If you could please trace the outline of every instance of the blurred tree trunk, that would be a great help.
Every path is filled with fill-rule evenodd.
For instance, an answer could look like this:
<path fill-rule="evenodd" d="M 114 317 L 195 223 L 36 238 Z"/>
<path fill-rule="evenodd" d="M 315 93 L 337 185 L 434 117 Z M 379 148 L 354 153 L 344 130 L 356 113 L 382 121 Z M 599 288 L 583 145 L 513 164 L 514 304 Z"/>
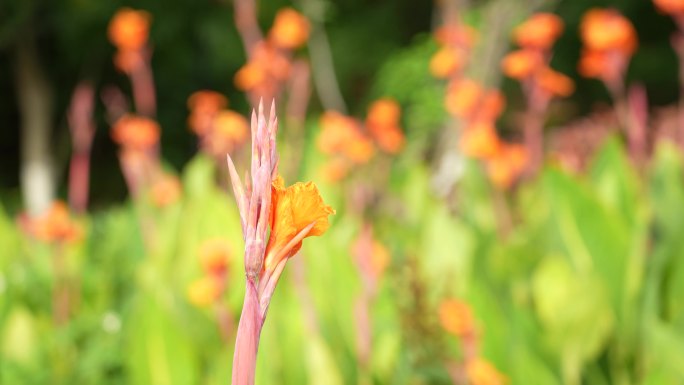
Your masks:
<path fill-rule="evenodd" d="M 46 209 L 54 198 L 55 184 L 51 159 L 51 150 L 50 145 L 52 113 L 52 97 L 49 83 L 40 62 L 37 51 L 35 37 L 31 34 L 27 34 L 24 39 L 18 40 L 15 49 L 15 76 L 21 120 L 21 160 L 20 173 L 22 193 L 25 207 L 32 216 Z"/>

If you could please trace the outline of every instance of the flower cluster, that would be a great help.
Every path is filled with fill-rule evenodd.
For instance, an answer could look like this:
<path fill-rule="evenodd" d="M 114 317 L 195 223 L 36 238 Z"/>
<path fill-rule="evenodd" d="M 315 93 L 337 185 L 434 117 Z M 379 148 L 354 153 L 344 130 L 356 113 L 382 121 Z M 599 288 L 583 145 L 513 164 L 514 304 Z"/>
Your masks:
<path fill-rule="evenodd" d="M 55 201 L 45 212 L 38 216 L 31 217 L 26 214 L 20 215 L 18 219 L 20 227 L 28 234 L 36 239 L 46 243 L 61 244 L 70 244 L 75 243 L 83 238 L 83 227 L 72 217 L 66 204 L 60 201 Z"/>
<path fill-rule="evenodd" d="M 302 46 L 308 39 L 310 26 L 308 20 L 302 15 L 293 9 L 289 8 L 284 8 L 277 13 L 274 22 L 267 39 L 258 42 L 249 52 L 248 62 L 238 70 L 234 78 L 235 85 L 239 89 L 253 94 L 259 97 L 270 98 L 278 94 L 281 86 L 290 76 L 292 51 Z"/>
<path fill-rule="evenodd" d="M 117 47 L 117 51 L 114 61 L 117 68 L 123 72 L 127 73 L 131 73 L 138 67 L 144 64 L 145 47 L 147 45 L 151 16 L 148 12 L 126 8 L 121 8 L 112 19 L 109 25 L 108 34 L 110 41 Z"/>
<path fill-rule="evenodd" d="M 595 8 L 588 11 L 582 18 L 580 28 L 580 34 L 584 47 L 578 69 L 581 75 L 591 78 L 598 78 L 610 87 L 614 87 L 621 82 L 630 59 L 636 50 L 638 43 L 637 34 L 631 22 L 616 10 Z"/>
<path fill-rule="evenodd" d="M 477 333 L 474 316 L 471 307 L 465 302 L 454 299 L 449 299 L 442 302 L 439 309 L 439 317 L 442 327 L 449 333 L 459 338 L 463 348 L 464 370 L 467 383 L 474 385 L 501 385 L 507 382 L 506 377 L 502 374 L 488 361 L 480 356 L 477 351 Z"/>
<path fill-rule="evenodd" d="M 227 109 L 228 101 L 226 97 L 214 91 L 202 90 L 194 93 L 189 97 L 187 102 L 190 113 L 188 124 L 192 131 L 199 137 L 202 150 L 215 157 L 223 159 L 226 153 L 232 153 L 245 142 L 248 136 L 248 124 L 246 119 L 237 112 Z"/>
<path fill-rule="evenodd" d="M 216 302 L 224 292 L 229 265 L 232 255 L 231 248 L 227 241 L 219 238 L 206 240 L 201 246 L 199 252 L 199 259 L 204 273 L 202 277 L 195 281 L 189 286 L 187 295 L 190 302 L 199 307 L 206 307 Z"/>
<path fill-rule="evenodd" d="M 376 151 L 376 146 L 382 151 L 389 154 L 397 154 L 405 146 L 405 137 L 400 127 L 401 111 L 399 104 L 394 99 L 382 98 L 373 102 L 370 106 L 364 123 L 352 117 L 333 111 L 328 111 L 323 114 L 320 119 L 321 132 L 317 144 L 321 152 L 331 157 L 329 161 L 324 167 L 323 172 L 329 180 L 336 181 L 344 178 L 348 174 L 352 167 L 368 163 L 373 157 Z"/>

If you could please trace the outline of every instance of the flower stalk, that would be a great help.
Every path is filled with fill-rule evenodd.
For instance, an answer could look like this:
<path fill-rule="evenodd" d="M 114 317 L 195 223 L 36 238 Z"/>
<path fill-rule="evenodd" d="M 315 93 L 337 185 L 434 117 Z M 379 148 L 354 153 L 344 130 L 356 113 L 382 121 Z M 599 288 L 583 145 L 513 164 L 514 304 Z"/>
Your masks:
<path fill-rule="evenodd" d="M 259 102 L 258 114 L 253 111 L 251 123 L 252 149 L 251 171 L 245 178 L 245 186 L 241 182 L 234 164 L 228 154 L 227 161 L 233 189 L 240 215 L 245 245 L 244 256 L 246 287 L 243 307 L 238 327 L 233 364 L 232 385 L 254 385 L 259 339 L 271 298 L 288 259 L 298 252 L 305 237 L 323 234 L 329 226 L 327 217 L 335 211 L 324 203 L 314 183 L 297 183 L 286 188 L 278 172 L 278 154 L 276 150 L 276 140 L 278 121 L 275 112 L 275 101 L 271 106 L 269 118 L 265 119 L 263 103 Z"/>

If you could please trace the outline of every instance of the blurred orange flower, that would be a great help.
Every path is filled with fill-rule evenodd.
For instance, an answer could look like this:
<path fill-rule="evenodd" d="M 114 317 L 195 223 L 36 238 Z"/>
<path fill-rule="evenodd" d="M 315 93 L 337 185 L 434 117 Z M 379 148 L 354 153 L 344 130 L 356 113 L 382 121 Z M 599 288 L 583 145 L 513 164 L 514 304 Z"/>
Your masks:
<path fill-rule="evenodd" d="M 206 274 L 220 276 L 226 273 L 232 254 L 230 244 L 225 240 L 221 238 L 214 239 L 208 239 L 201 244 L 199 251 L 199 255 L 201 264 Z"/>
<path fill-rule="evenodd" d="M 561 18 L 554 14 L 548 13 L 536 13 L 520 25 L 514 29 L 513 34 L 515 42 L 521 47 L 545 50 L 549 49 L 563 32 L 564 24 Z"/>
<path fill-rule="evenodd" d="M 128 50 L 135 51 L 142 49 L 147 42 L 151 17 L 149 13 L 145 11 L 135 10 L 128 8 L 120 8 L 113 17 L 110 22 L 108 30 L 108 36 L 110 40 L 119 50 L 126 51 Z"/>
<path fill-rule="evenodd" d="M 470 307 L 467 303 L 454 299 L 450 299 L 442 302 L 439 309 L 439 317 L 442 327 L 448 332 L 458 337 L 471 336 L 475 333 L 475 321 Z"/>
<path fill-rule="evenodd" d="M 466 364 L 466 374 L 468 379 L 468 383 L 472 385 L 503 385 L 507 383 L 506 377 L 499 372 L 491 363 L 482 358 L 476 358 L 472 360 L 469 360 Z"/>
<path fill-rule="evenodd" d="M 203 277 L 195 281 L 189 286 L 187 294 L 189 301 L 194 305 L 200 307 L 206 307 L 210 305 L 220 298 L 222 291 L 222 283 L 213 276 L 203 276 Z"/>
<path fill-rule="evenodd" d="M 482 96 L 483 92 L 482 87 L 475 81 L 468 79 L 460 79 L 451 82 L 448 86 L 445 102 L 445 106 L 448 112 L 453 115 L 465 119 L 469 119 L 473 114 Z"/>
<path fill-rule="evenodd" d="M 327 111 L 322 116 L 320 120 L 320 124 L 322 128 L 317 144 L 321 152 L 330 155 L 339 154 L 343 155 L 355 163 L 360 164 L 365 163 L 371 159 L 374 153 L 373 142 L 362 133 L 360 124 L 357 120 L 334 111 Z"/>
<path fill-rule="evenodd" d="M 536 78 L 537 83 L 541 89 L 553 96 L 568 97 L 574 92 L 575 88 L 574 81 L 567 76 L 550 68 L 546 67 L 537 73 Z"/>
<path fill-rule="evenodd" d="M 83 236 L 83 229 L 71 216 L 67 205 L 61 201 L 55 201 L 46 212 L 38 216 L 32 218 L 23 213 L 19 218 L 20 226 L 30 235 L 43 242 L 72 243 L 79 241 Z"/>
<path fill-rule="evenodd" d="M 467 156 L 479 159 L 484 159 L 489 158 L 498 153 L 500 145 L 500 141 L 495 128 L 491 122 L 476 122 L 464 130 L 463 130 L 459 145 L 462 152 Z"/>
<path fill-rule="evenodd" d="M 391 256 L 388 249 L 380 242 L 376 240 L 373 240 L 372 251 L 371 257 L 370 266 L 375 277 L 380 277 L 384 272 L 389 265 L 391 260 Z"/>
<path fill-rule="evenodd" d="M 284 8 L 277 13 L 272 27 L 269 34 L 269 38 L 276 46 L 287 49 L 294 49 L 299 47 L 307 41 L 310 27 L 307 18 L 291 8 Z"/>
<path fill-rule="evenodd" d="M 654 3 L 659 10 L 664 13 L 675 16 L 679 16 L 684 15 L 684 1 L 680 0 L 653 0 Z"/>
<path fill-rule="evenodd" d="M 438 50 L 432 57 L 429 64 L 430 73 L 435 77 L 443 79 L 448 78 L 461 71 L 465 65 L 465 55 L 459 50 L 449 46 L 445 46 Z"/>
<path fill-rule="evenodd" d="M 336 212 L 331 207 L 325 204 L 316 185 L 312 182 L 303 183 L 299 182 L 286 188 L 282 177 L 278 176 L 272 183 L 271 214 L 271 231 L 264 258 L 264 269 L 271 272 L 281 260 L 291 257 L 298 252 L 302 244 L 301 240 L 293 245 L 288 245 L 294 238 L 298 234 L 308 226 L 313 225 L 304 237 L 319 236 L 325 233 L 329 227 L 328 216 Z"/>
<path fill-rule="evenodd" d="M 464 48 L 471 48 L 474 44 L 477 38 L 477 31 L 473 28 L 464 24 L 460 24 L 456 25 L 445 25 L 436 30 L 434 36 L 438 43 L 449 46 L 456 46 Z"/>
<path fill-rule="evenodd" d="M 375 101 L 370 107 L 366 119 L 366 125 L 371 135 L 378 145 L 379 148 L 388 153 L 392 154 L 396 154 L 403 148 L 405 140 L 404 135 L 399 127 L 399 123 L 401 111 L 397 102 L 391 99 L 386 98 Z"/>
<path fill-rule="evenodd" d="M 254 89 L 265 82 L 267 78 L 267 70 L 261 63 L 253 62 L 248 62 L 238 70 L 234 78 L 234 81 L 237 88 L 243 91 L 249 91 Z"/>
<path fill-rule="evenodd" d="M 124 147 L 135 150 L 147 150 L 158 144 L 160 136 L 160 128 L 157 122 L 148 118 L 140 116 L 128 114 L 117 120 L 112 129 L 111 133 L 113 140 Z"/>
<path fill-rule="evenodd" d="M 214 118 L 211 125 L 211 130 L 204 138 L 204 144 L 209 153 L 216 155 L 225 156 L 225 154 L 233 152 L 236 147 L 242 144 L 246 141 L 249 134 L 249 128 L 248 123 L 245 117 L 238 113 L 230 110 L 222 110 L 217 113 Z"/>
<path fill-rule="evenodd" d="M 514 79 L 523 80 L 530 77 L 543 66 L 543 57 L 539 52 L 528 49 L 522 49 L 508 53 L 502 60 L 501 65 L 503 73 L 507 76 Z"/>
<path fill-rule="evenodd" d="M 219 111 L 227 106 L 228 102 L 227 98 L 218 92 L 206 90 L 202 90 L 194 93 L 189 97 L 187 103 L 190 110 L 190 115 L 188 119 L 188 125 L 194 133 L 200 136 L 207 134 L 211 131 L 214 120 Z"/>
<path fill-rule="evenodd" d="M 255 47 L 251 58 L 244 66 L 239 69 L 234 78 L 235 85 L 239 90 L 267 94 L 271 94 L 277 89 L 278 83 L 287 79 L 290 73 L 291 68 L 291 64 L 288 58 L 279 50 L 267 42 L 260 42 Z"/>
<path fill-rule="evenodd" d="M 347 159 L 340 157 L 336 157 L 326 162 L 321 168 L 320 172 L 324 178 L 329 182 L 337 182 L 345 178 L 349 172 L 351 165 Z"/>
<path fill-rule="evenodd" d="M 592 50 L 603 51 L 609 51 L 614 50 L 628 56 L 632 55 L 637 48 L 638 40 L 636 32 L 631 22 L 617 11 L 613 9 L 592 8 L 582 18 L 580 26 L 580 33 L 582 40 L 586 47 Z"/>
<path fill-rule="evenodd" d="M 505 109 L 506 105 L 506 100 L 504 94 L 500 90 L 494 89 L 495 90 L 490 90 L 485 93 L 481 100 L 476 119 L 480 121 L 491 122 L 495 122 Z"/>
<path fill-rule="evenodd" d="M 166 207 L 178 201 L 181 196 L 182 186 L 177 176 L 169 174 L 164 174 L 157 178 L 152 185 L 150 191 L 152 203 L 158 207 Z"/>
<path fill-rule="evenodd" d="M 488 159 L 487 166 L 487 171 L 490 179 L 495 186 L 502 189 L 506 189 L 512 186 L 516 179 L 520 177 L 524 171 L 527 164 L 527 152 L 523 146 L 516 144 L 502 144 L 494 157 Z"/>

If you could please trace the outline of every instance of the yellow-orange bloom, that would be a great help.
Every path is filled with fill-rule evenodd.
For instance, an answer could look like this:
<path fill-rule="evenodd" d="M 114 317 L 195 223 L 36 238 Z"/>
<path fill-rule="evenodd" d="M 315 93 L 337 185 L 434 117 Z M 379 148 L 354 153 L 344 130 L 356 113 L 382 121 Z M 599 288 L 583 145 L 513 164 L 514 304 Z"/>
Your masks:
<path fill-rule="evenodd" d="M 551 47 L 562 33 L 564 27 L 562 19 L 555 14 L 547 13 L 536 13 L 519 26 L 514 29 L 513 34 L 515 42 L 522 47 L 547 50 Z"/>
<path fill-rule="evenodd" d="M 429 64 L 430 73 L 435 77 L 441 79 L 448 78 L 461 71 L 465 65 L 465 58 L 463 53 L 457 49 L 446 45 L 436 52 L 432 57 Z"/>
<path fill-rule="evenodd" d="M 500 141 L 495 128 L 491 122 L 476 122 L 463 131 L 459 144 L 462 152 L 467 156 L 479 159 L 484 159 L 489 158 L 498 153 L 500 145 Z"/>
<path fill-rule="evenodd" d="M 398 125 L 401 114 L 401 110 L 399 105 L 395 100 L 387 98 L 382 98 L 373 102 L 369 108 L 366 120 L 367 125 L 383 126 L 384 127 Z"/>
<path fill-rule="evenodd" d="M 482 96 L 483 92 L 482 87 L 475 81 L 468 79 L 462 79 L 450 83 L 446 95 L 445 102 L 445 106 L 448 112 L 453 115 L 465 119 L 469 119 L 473 114 Z"/>
<path fill-rule="evenodd" d="M 477 120 L 481 121 L 490 122 L 495 122 L 503 112 L 506 106 L 506 101 L 505 97 L 501 91 L 497 89 L 486 91 L 482 99 L 477 114 Z"/>
<path fill-rule="evenodd" d="M 362 133 L 360 123 L 356 120 L 352 118 L 333 111 L 327 111 L 321 116 L 320 123 L 322 130 L 317 143 L 320 150 L 327 155 L 339 154 L 343 155 L 354 163 L 361 164 L 365 163 L 371 159 L 374 154 L 373 142 Z"/>
<path fill-rule="evenodd" d="M 44 242 L 57 242 L 72 243 L 81 239 L 83 235 L 83 228 L 71 217 L 67 205 L 63 202 L 59 201 L 55 201 L 46 212 L 39 216 L 31 218 L 23 214 L 19 220 L 22 227 L 33 237 Z"/>
<path fill-rule="evenodd" d="M 550 68 L 546 67 L 544 69 L 540 70 L 536 76 L 536 81 L 540 88 L 551 95 L 563 97 L 571 96 L 575 89 L 574 81 L 567 76 Z"/>
<path fill-rule="evenodd" d="M 405 137 L 399 126 L 369 126 L 369 131 L 380 149 L 389 154 L 398 154 L 405 145 Z M 370 155 L 372 156 L 372 151 Z"/>
<path fill-rule="evenodd" d="M 151 119 L 140 116 L 132 115 L 125 115 L 116 121 L 112 129 L 112 137 L 114 141 L 125 147 L 136 150 L 145 150 L 154 146 L 158 143 L 160 135 L 160 128 L 157 122 Z"/>
<path fill-rule="evenodd" d="M 308 39 L 310 26 L 307 18 L 302 15 L 298 12 L 291 8 L 284 8 L 277 13 L 272 27 L 269 34 L 269 38 L 276 46 L 287 49 L 292 49 L 297 48 L 304 44 Z"/>
<path fill-rule="evenodd" d="M 507 383 L 506 377 L 502 374 L 489 362 L 482 358 L 475 358 L 477 359 L 469 360 L 466 364 L 466 374 L 468 379 L 468 383 L 472 385 L 503 385 Z"/>
<path fill-rule="evenodd" d="M 583 16 L 580 26 L 580 33 L 582 40 L 586 47 L 592 50 L 605 51 L 609 51 L 613 50 L 618 51 L 628 56 L 635 52 L 638 42 L 637 34 L 631 22 L 617 11 L 612 9 L 605 9 L 595 8 L 590 10 Z"/>
<path fill-rule="evenodd" d="M 675 16 L 680 16 L 684 14 L 684 1 L 680 0 L 653 0 L 654 3 L 659 10 L 664 13 Z"/>
<path fill-rule="evenodd" d="M 254 89 L 266 81 L 267 77 L 267 69 L 263 67 L 260 63 L 254 62 L 249 62 L 239 69 L 234 78 L 234 82 L 237 88 L 243 91 L 249 91 Z"/>
<path fill-rule="evenodd" d="M 543 59 L 541 54 L 536 51 L 528 49 L 523 49 L 511 52 L 502 59 L 501 66 L 503 73 L 507 76 L 514 79 L 523 80 L 530 77 L 539 69 L 543 66 Z"/>
<path fill-rule="evenodd" d="M 281 260 L 291 257 L 301 248 L 301 240 L 291 247 L 286 247 L 294 237 L 308 226 L 314 224 L 305 237 L 323 235 L 329 226 L 328 216 L 336 212 L 331 207 L 325 204 L 316 186 L 313 182 L 304 183 L 300 182 L 285 188 L 283 178 L 279 176 L 272 182 L 271 231 L 264 258 L 264 269 L 271 272 Z"/>
<path fill-rule="evenodd" d="M 442 301 L 439 310 L 439 317 L 442 327 L 448 332 L 458 337 L 471 336 L 475 333 L 475 321 L 470 307 L 467 303 L 453 299 Z"/>
<path fill-rule="evenodd" d="M 180 200 L 182 187 L 180 182 L 175 175 L 165 174 L 156 180 L 151 187 L 150 194 L 151 192 L 151 199 L 153 204 L 158 207 L 166 207 Z"/>
<path fill-rule="evenodd" d="M 245 142 L 249 134 L 249 128 L 247 120 L 239 113 L 229 110 L 222 110 L 216 114 L 212 122 L 212 129 L 205 138 L 205 144 L 208 151 L 212 154 L 224 156 L 228 153 L 232 152 L 235 148 Z"/>
<path fill-rule="evenodd" d="M 487 171 L 490 179 L 495 186 L 501 189 L 506 189 L 512 186 L 516 179 L 521 176 L 525 169 L 528 157 L 525 148 L 517 144 L 506 144 L 501 146 L 497 154 L 488 160 L 487 165 Z"/>
<path fill-rule="evenodd" d="M 194 305 L 200 307 L 205 307 L 210 305 L 220 298 L 222 290 L 222 285 L 219 280 L 212 276 L 203 276 L 203 277 L 193 282 L 188 288 L 187 296 L 189 301 Z"/>
<path fill-rule="evenodd" d="M 202 243 L 199 253 L 201 265 L 206 274 L 213 275 L 223 275 L 227 271 L 230 259 L 232 254 L 230 245 L 226 240 L 219 238 L 214 239 L 209 239 Z"/>
<path fill-rule="evenodd" d="M 111 42 L 121 50 L 125 51 L 130 50 L 134 51 L 139 50 L 146 44 L 148 37 L 150 21 L 151 17 L 149 13 L 145 11 L 135 10 L 128 8 L 121 8 L 114 16 L 110 22 L 108 30 L 108 36 Z"/>

